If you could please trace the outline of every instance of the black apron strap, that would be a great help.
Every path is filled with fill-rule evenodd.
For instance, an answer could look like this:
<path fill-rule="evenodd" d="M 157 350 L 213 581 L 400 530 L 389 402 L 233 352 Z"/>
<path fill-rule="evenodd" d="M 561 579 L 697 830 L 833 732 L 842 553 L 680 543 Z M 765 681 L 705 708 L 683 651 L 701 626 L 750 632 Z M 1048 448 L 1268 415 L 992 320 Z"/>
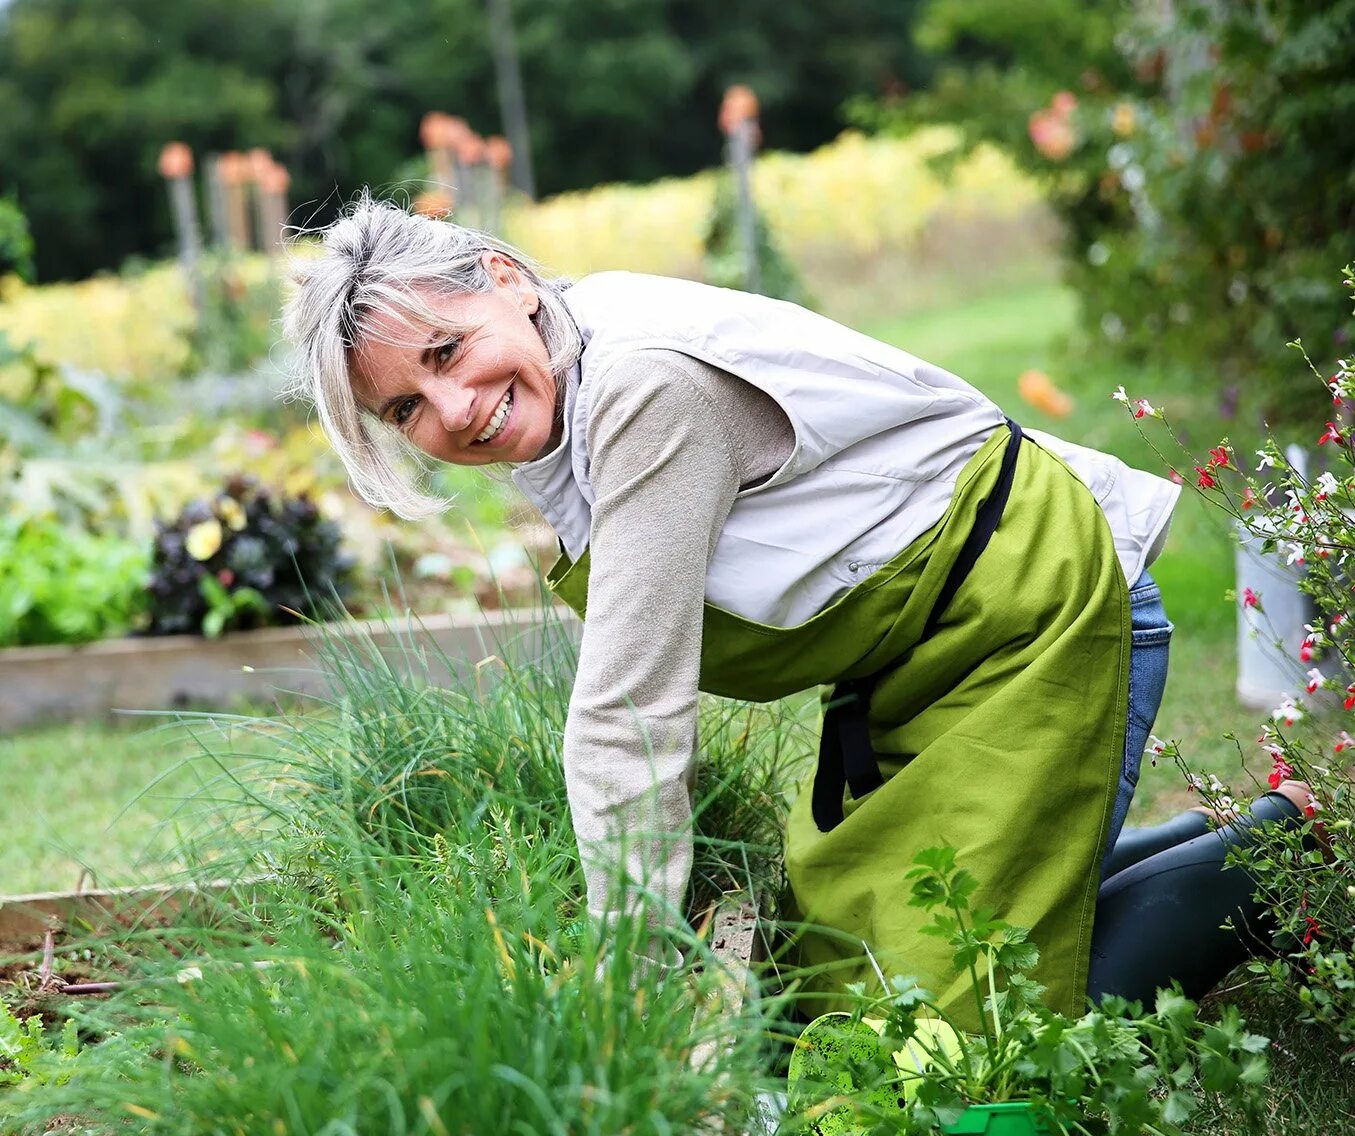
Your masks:
<path fill-rule="evenodd" d="M 957 557 L 929 616 L 920 641 L 930 638 L 945 610 L 983 552 L 997 528 L 1010 495 L 1018 453 L 1023 434 L 1018 424 L 1007 418 L 1011 434 L 1003 456 L 998 478 L 992 493 L 979 507 L 972 528 Z"/>
<path fill-rule="evenodd" d="M 829 832 L 843 820 L 843 791 L 849 788 L 855 800 L 883 784 L 877 756 L 870 744 L 867 715 L 876 675 L 839 683 L 833 691 L 824 716 L 819 756 L 812 792 L 812 814 L 819 831 Z M 1010 495 L 1022 434 L 1019 425 L 1007 418 L 1011 434 L 992 494 L 981 504 L 972 527 L 946 579 L 924 627 L 920 642 L 932 636 L 939 619 L 983 552 L 997 528 Z"/>

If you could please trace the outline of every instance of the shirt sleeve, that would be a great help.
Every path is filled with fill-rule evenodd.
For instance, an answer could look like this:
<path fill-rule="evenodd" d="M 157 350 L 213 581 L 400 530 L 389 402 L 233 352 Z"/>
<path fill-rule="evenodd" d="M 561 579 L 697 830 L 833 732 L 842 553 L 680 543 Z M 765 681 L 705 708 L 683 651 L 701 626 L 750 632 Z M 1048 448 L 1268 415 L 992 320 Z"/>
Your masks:
<path fill-rule="evenodd" d="M 590 912 L 604 918 L 631 904 L 640 889 L 651 895 L 650 917 L 656 928 L 679 925 L 692 863 L 691 821 L 700 652 L 707 566 L 749 464 L 725 400 L 710 383 L 746 385 L 722 372 L 670 351 L 633 352 L 595 382 L 588 424 L 591 483 L 594 489 L 587 613 L 564 741 L 565 772 L 571 812 L 583 860 Z"/>

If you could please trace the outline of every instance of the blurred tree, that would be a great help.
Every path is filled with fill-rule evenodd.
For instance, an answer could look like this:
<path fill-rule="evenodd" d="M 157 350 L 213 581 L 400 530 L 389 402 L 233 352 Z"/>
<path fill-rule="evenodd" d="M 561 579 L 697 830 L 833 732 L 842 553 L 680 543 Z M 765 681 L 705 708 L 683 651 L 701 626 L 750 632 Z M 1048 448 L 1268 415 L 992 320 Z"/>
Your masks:
<path fill-rule="evenodd" d="M 33 275 L 33 242 L 26 218 L 15 202 L 6 198 L 0 198 L 0 279 L 11 273 L 26 281 L 31 280 Z"/>
<path fill-rule="evenodd" d="M 1355 132 L 1348 126 L 1355 99 L 1355 0 L 1263 0 L 1245 5 L 1189 0 L 1168 3 L 1065 0 L 930 0 L 917 29 L 917 42 L 943 57 L 933 89 L 912 99 L 855 104 L 856 119 L 879 128 L 906 131 L 924 122 L 947 121 L 962 129 L 962 151 L 984 141 L 999 143 L 1048 186 L 1051 200 L 1066 224 L 1067 266 L 1089 334 L 1138 361 L 1187 364 L 1219 393 L 1228 413 L 1239 398 L 1273 421 L 1308 414 L 1312 387 L 1286 343 L 1302 333 L 1318 367 L 1330 366 L 1355 332 L 1340 294 L 1340 267 L 1350 260 L 1355 207 Z"/>
<path fill-rule="evenodd" d="M 321 224 L 363 183 L 385 188 L 418 150 L 417 125 L 425 110 L 441 109 L 460 115 L 484 135 L 501 129 L 484 0 L 201 0 L 120 0 L 12 0 L 0 15 L 0 192 L 15 192 L 34 229 L 40 277 L 77 276 L 118 265 L 131 254 L 163 254 L 172 247 L 170 221 L 153 163 L 164 141 L 181 138 L 198 153 L 263 146 L 275 150 L 293 172 L 294 221 Z M 916 0 L 655 0 L 516 0 L 513 15 L 532 130 L 532 156 L 540 192 L 551 193 L 612 180 L 642 181 L 719 164 L 721 139 L 713 121 L 725 86 L 743 81 L 759 91 L 767 147 L 803 150 L 828 140 L 844 125 L 838 110 L 846 97 L 919 86 L 928 74 L 907 34 Z"/>
<path fill-rule="evenodd" d="M 264 77 L 280 24 L 274 0 L 201 0 L 189 6 L 157 0 L 126 0 L 115 7 L 90 0 L 15 0 L 0 18 L 0 189 L 16 190 L 36 237 L 39 276 L 74 276 L 117 265 L 130 253 L 166 250 L 171 245 L 168 210 L 155 168 L 162 143 L 179 137 L 200 151 L 248 143 L 277 148 L 289 142 L 290 128 L 278 117 L 272 84 Z"/>

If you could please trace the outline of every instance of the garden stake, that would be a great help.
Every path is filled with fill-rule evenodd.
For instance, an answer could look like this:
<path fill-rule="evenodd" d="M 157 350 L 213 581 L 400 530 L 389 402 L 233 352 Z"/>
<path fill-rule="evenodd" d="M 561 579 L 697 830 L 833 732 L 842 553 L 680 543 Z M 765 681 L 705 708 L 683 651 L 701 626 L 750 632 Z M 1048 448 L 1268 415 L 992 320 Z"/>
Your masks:
<path fill-rule="evenodd" d="M 455 134 L 454 122 L 449 115 L 434 111 L 426 113 L 420 121 L 419 136 L 427 156 L 431 178 L 431 189 L 436 192 L 446 192 L 455 182 L 450 146 Z"/>
<path fill-rule="evenodd" d="M 230 245 L 230 234 L 225 186 L 221 174 L 221 155 L 211 155 L 206 159 L 205 168 L 206 197 L 211 228 L 211 241 L 214 248 L 220 250 L 227 249 Z"/>
<path fill-rule="evenodd" d="M 757 122 L 758 102 L 752 90 L 740 84 L 727 88 L 719 115 L 719 126 L 728 138 L 728 159 L 735 176 L 738 195 L 738 224 L 745 260 L 745 289 L 749 292 L 760 293 L 760 271 L 757 252 L 756 218 L 751 183 L 752 157 L 758 143 L 759 130 Z"/>
<path fill-rule="evenodd" d="M 491 173 L 488 179 L 489 193 L 489 214 L 486 225 L 490 232 L 498 233 L 502 225 L 502 210 L 509 170 L 513 159 L 513 150 L 507 139 L 500 136 L 491 136 L 486 143 L 486 156 Z"/>
<path fill-rule="evenodd" d="M 204 308 L 203 286 L 199 265 L 201 242 L 196 204 L 192 187 L 193 159 L 191 151 L 183 142 L 170 142 L 161 151 L 158 163 L 159 174 L 166 180 L 179 247 L 179 259 L 190 288 L 195 310 L 200 318 Z"/>

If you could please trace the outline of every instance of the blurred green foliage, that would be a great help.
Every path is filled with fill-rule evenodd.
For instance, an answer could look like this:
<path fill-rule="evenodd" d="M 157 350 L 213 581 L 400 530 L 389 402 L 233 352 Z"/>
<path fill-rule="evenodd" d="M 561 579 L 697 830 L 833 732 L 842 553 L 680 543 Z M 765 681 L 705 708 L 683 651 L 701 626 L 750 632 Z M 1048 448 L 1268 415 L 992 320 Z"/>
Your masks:
<path fill-rule="evenodd" d="M 1318 365 L 1329 371 L 1355 329 L 1342 304 L 1339 267 L 1350 258 L 1350 223 L 1355 212 L 1355 136 L 1348 124 L 1355 92 L 1355 0 L 1316 4 L 1274 0 L 1248 5 L 1181 0 L 1169 6 L 1096 3 L 1012 4 L 1003 0 L 930 0 L 917 31 L 917 40 L 944 60 L 933 89 L 909 100 L 856 106 L 857 117 L 881 129 L 904 130 L 938 120 L 961 126 L 966 148 L 986 140 L 1004 144 L 1024 168 L 1042 178 L 1066 227 L 1067 278 L 1080 296 L 1083 329 L 1127 359 L 1154 364 L 1185 364 L 1215 393 L 1225 417 L 1242 405 L 1271 421 L 1301 420 L 1320 400 L 1297 373 L 1285 344 L 1301 333 Z"/>
<path fill-rule="evenodd" d="M 26 218 L 16 202 L 9 198 L 0 198 L 0 277 L 12 273 L 27 281 L 31 281 L 34 273 L 33 255 L 34 247 Z"/>
<path fill-rule="evenodd" d="M 155 167 L 163 143 L 181 139 L 199 155 L 258 146 L 272 149 L 291 169 L 295 222 L 321 224 L 364 183 L 384 188 L 419 151 L 418 126 L 423 112 L 440 109 L 462 116 L 483 135 L 502 132 L 484 0 L 390 0 L 376 7 L 358 0 L 134 0 L 13 0 L 0 16 L 0 192 L 16 191 L 37 238 L 40 277 L 82 277 L 134 254 L 159 255 L 173 248 L 169 206 Z M 771 148 L 810 149 L 841 130 L 840 104 L 847 96 L 917 85 L 926 75 L 905 31 L 920 0 L 747 0 L 736 8 L 713 0 L 520 0 L 512 6 L 539 190 L 548 193 L 610 181 L 644 181 L 718 164 L 721 140 L 714 121 L 723 89 L 735 81 L 753 86 L 761 97 L 765 139 Z"/>
<path fill-rule="evenodd" d="M 703 274 L 705 282 L 720 287 L 749 290 L 747 258 L 739 226 L 738 194 L 733 175 L 726 170 L 716 180 L 714 198 L 704 236 Z M 758 291 L 764 295 L 811 307 L 813 303 L 795 266 L 778 247 L 764 213 L 754 205 L 755 251 L 758 267 Z"/>
<path fill-rule="evenodd" d="M 96 534 L 75 528 L 54 517 L 30 517 L 0 516 L 0 646 L 85 642 L 126 633 L 140 620 L 145 604 L 145 586 L 149 563 L 149 550 L 140 542 L 109 534 Z"/>

